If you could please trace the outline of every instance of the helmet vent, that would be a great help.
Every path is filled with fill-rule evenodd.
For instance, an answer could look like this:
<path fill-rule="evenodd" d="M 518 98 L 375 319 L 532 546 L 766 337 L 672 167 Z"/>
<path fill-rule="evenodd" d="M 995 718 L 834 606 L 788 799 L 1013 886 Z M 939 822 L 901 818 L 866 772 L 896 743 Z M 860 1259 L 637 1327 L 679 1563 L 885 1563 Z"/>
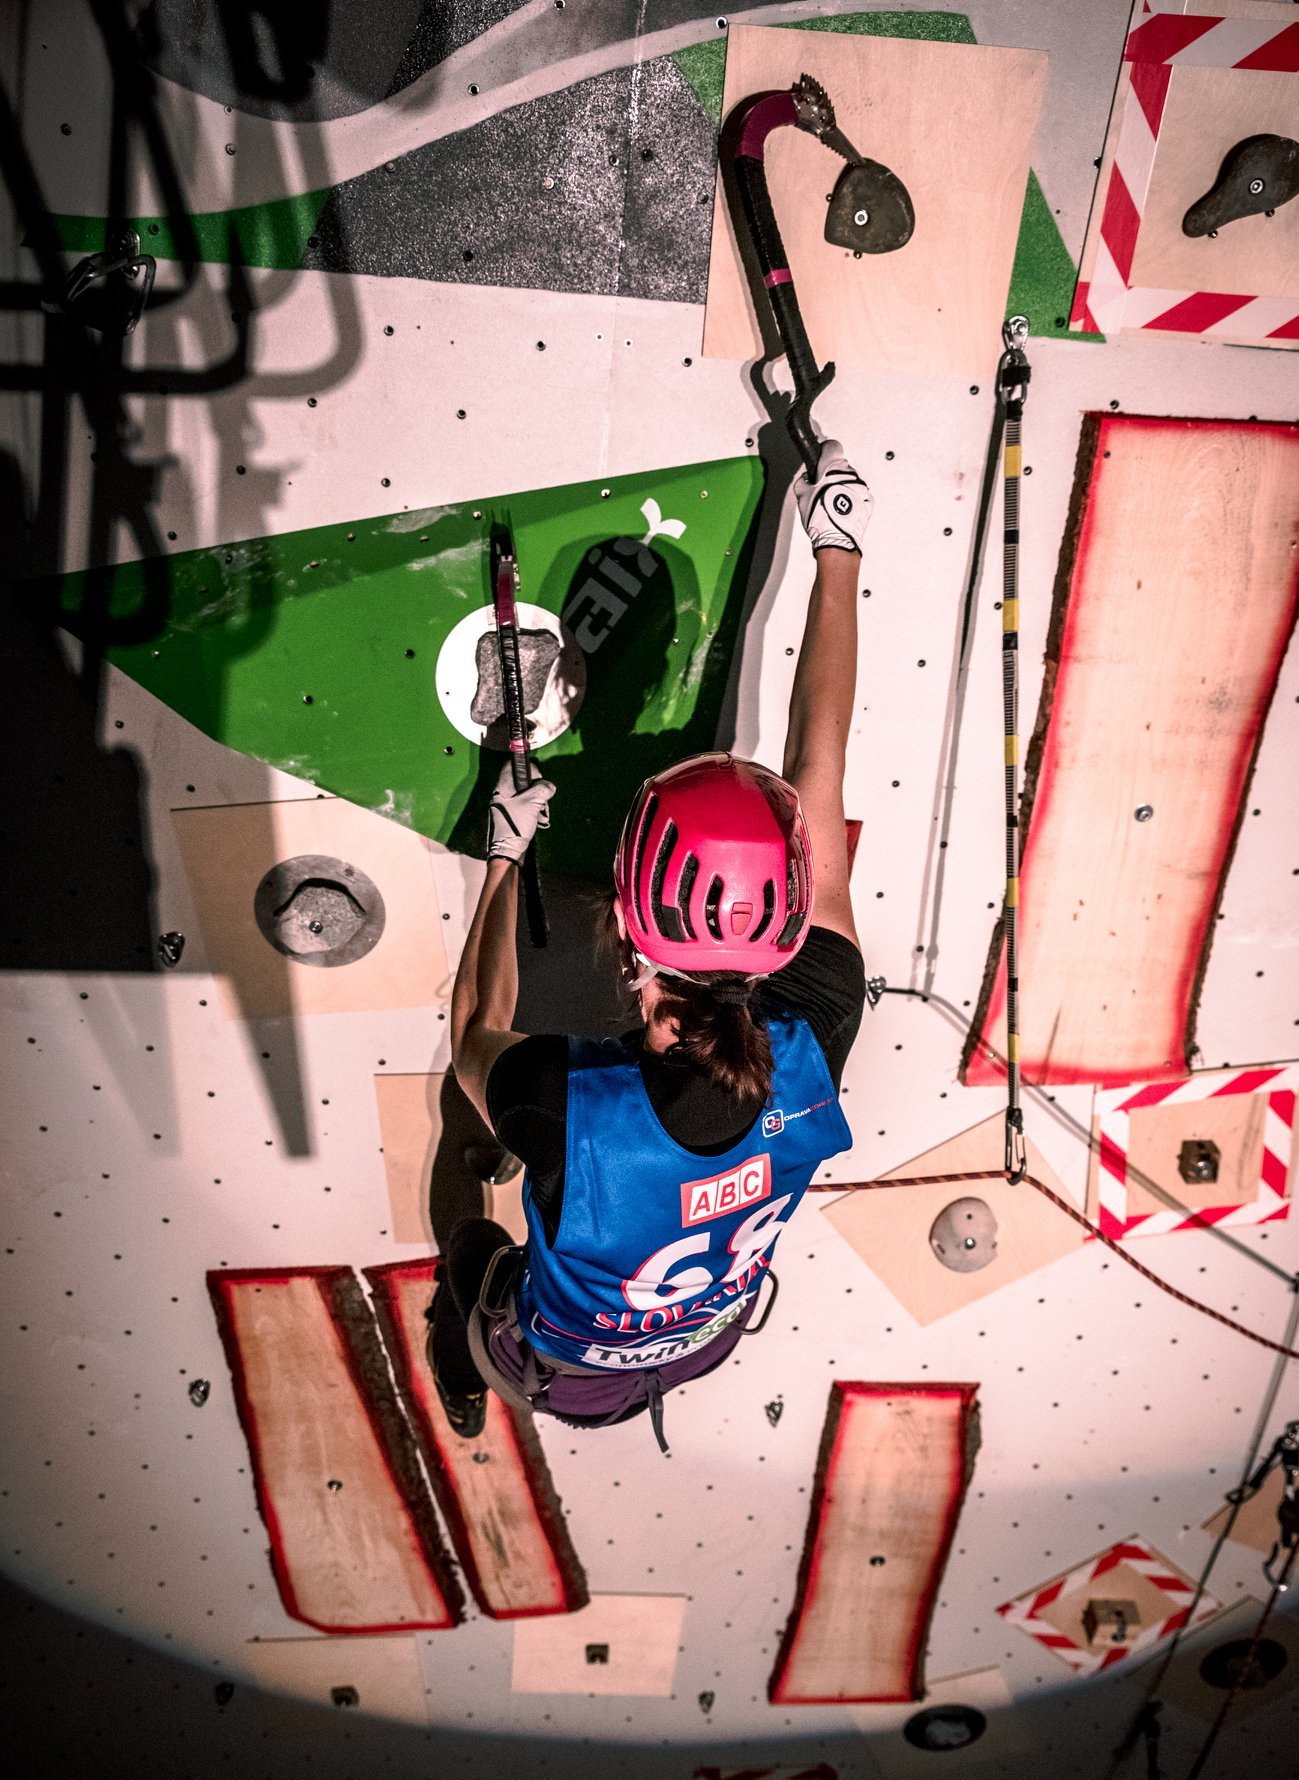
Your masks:
<path fill-rule="evenodd" d="M 763 902 L 763 912 L 750 938 L 750 943 L 757 941 L 765 933 L 773 918 L 775 911 L 775 880 L 769 879 L 764 883 Z"/>
<path fill-rule="evenodd" d="M 647 803 L 636 836 L 632 875 L 636 913 L 642 929 L 647 925 L 642 898 L 643 868 L 645 851 L 649 832 L 659 801 L 657 794 L 652 794 Z"/>
<path fill-rule="evenodd" d="M 737 903 L 732 905 L 730 913 L 730 921 L 732 933 L 736 935 L 741 935 L 751 922 L 753 913 L 753 905 L 749 903 Z"/>
<path fill-rule="evenodd" d="M 719 917 L 719 906 L 724 883 L 719 875 L 715 875 L 710 882 L 705 902 L 705 919 L 710 935 L 720 942 L 723 938 Z"/>
<path fill-rule="evenodd" d="M 807 909 L 798 907 L 798 895 L 799 885 L 797 868 L 794 860 L 791 856 L 787 861 L 787 916 L 776 941 L 777 949 L 787 949 L 794 943 L 807 917 Z"/>
<path fill-rule="evenodd" d="M 662 937 L 670 942 L 681 943 L 685 937 L 681 919 L 677 909 L 665 903 L 663 899 L 663 886 L 678 836 L 676 824 L 669 819 L 667 823 L 656 855 L 651 885 L 651 908 L 655 924 Z"/>
<path fill-rule="evenodd" d="M 682 927 L 687 937 L 693 942 L 697 937 L 690 914 L 690 900 L 699 867 L 698 857 L 693 853 L 689 853 L 683 864 L 678 886 L 676 901 Z"/>

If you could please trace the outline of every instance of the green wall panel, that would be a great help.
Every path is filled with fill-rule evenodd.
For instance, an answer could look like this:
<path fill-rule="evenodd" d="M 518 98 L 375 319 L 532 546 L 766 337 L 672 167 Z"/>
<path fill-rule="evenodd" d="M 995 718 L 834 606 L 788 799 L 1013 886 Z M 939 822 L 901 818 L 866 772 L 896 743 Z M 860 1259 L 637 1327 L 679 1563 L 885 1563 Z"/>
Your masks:
<path fill-rule="evenodd" d="M 33 603 L 96 646 L 112 663 L 209 736 L 462 850 L 481 854 L 486 802 L 504 756 L 470 743 L 450 722 L 439 699 L 434 670 L 444 638 L 472 609 L 490 603 L 486 542 L 492 515 L 507 517 L 514 530 L 524 600 L 560 614 L 591 579 L 592 551 L 606 558 L 613 539 L 646 537 L 645 501 L 654 501 L 663 519 L 685 522 L 679 539 L 660 532 L 649 544 L 658 565 L 587 659 L 587 694 L 572 726 L 537 755 L 558 785 L 554 828 L 542 841 L 543 865 L 596 882 L 605 877 L 626 804 L 643 777 L 675 758 L 711 747 L 735 645 L 764 470 L 755 458 L 736 458 L 321 527 L 75 574 L 28 587 Z"/>

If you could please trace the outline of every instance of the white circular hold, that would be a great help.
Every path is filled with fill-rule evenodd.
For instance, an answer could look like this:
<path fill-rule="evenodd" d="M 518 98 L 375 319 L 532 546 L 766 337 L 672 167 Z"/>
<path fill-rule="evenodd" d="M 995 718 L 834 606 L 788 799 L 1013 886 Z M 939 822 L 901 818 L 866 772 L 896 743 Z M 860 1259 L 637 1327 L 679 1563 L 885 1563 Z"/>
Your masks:
<path fill-rule="evenodd" d="M 869 212 L 864 209 L 859 209 L 854 214 L 854 224 L 859 227 L 864 227 L 869 221 Z"/>
<path fill-rule="evenodd" d="M 560 641 L 560 653 L 550 673 L 540 704 L 532 716 L 531 746 L 541 748 L 565 732 L 581 706 L 586 688 L 586 663 L 584 651 L 556 613 L 521 600 L 516 606 L 519 630 L 547 630 Z M 477 653 L 479 638 L 494 630 L 494 609 L 489 604 L 468 613 L 447 635 L 439 652 L 436 668 L 438 698 L 445 716 L 462 737 L 479 747 L 488 745 L 484 728 L 469 715 L 478 684 Z"/>

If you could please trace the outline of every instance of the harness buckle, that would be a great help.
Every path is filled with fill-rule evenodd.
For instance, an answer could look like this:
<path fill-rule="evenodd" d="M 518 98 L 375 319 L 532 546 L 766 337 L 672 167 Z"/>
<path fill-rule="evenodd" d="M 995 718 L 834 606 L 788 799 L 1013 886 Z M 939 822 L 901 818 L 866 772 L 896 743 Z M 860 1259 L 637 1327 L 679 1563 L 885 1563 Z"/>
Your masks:
<path fill-rule="evenodd" d="M 517 1275 L 517 1266 L 526 1251 L 516 1244 L 499 1248 L 492 1257 L 483 1279 L 478 1298 L 478 1308 L 490 1321 L 499 1321 L 507 1315 L 512 1291 Z M 498 1272 L 502 1276 L 498 1285 Z M 513 1269 L 508 1263 L 513 1260 Z"/>

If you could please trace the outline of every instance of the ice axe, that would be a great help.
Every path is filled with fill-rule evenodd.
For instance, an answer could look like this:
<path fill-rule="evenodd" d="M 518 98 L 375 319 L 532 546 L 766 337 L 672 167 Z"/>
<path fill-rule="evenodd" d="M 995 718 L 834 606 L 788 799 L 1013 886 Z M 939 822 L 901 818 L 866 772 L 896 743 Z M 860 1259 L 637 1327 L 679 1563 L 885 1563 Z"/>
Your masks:
<path fill-rule="evenodd" d="M 790 90 L 749 95 L 732 110 L 723 127 L 724 153 L 728 148 L 734 223 L 750 244 L 794 382 L 795 394 L 785 421 L 810 477 L 816 476 L 820 445 L 811 423 L 811 405 L 834 377 L 834 363 L 818 366 L 809 341 L 770 197 L 764 163 L 767 139 L 775 129 L 789 125 L 813 134 L 847 163 L 830 195 L 824 238 L 858 255 L 892 252 L 905 245 L 914 231 L 914 209 L 904 184 L 890 169 L 859 154 L 836 124 L 833 103 L 818 82 L 804 73 Z"/>

